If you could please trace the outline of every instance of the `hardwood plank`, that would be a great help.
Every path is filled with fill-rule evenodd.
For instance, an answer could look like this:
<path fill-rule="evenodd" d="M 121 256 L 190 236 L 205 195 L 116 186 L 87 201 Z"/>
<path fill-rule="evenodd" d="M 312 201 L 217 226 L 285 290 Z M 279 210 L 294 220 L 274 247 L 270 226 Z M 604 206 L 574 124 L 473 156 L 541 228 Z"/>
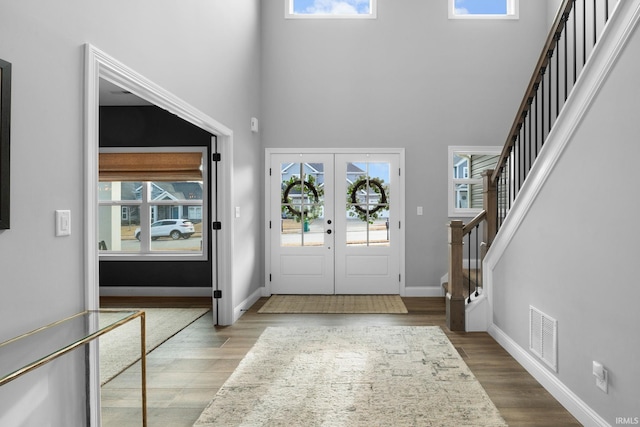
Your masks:
<path fill-rule="evenodd" d="M 195 323 L 149 355 L 148 362 L 152 367 L 149 380 L 155 387 L 149 390 L 149 414 L 155 426 L 185 427 L 191 426 L 219 388 L 266 328 L 270 326 L 313 325 L 380 325 L 441 326 L 510 426 L 518 427 L 537 426 L 543 427 L 580 426 L 576 419 L 570 414 L 487 333 L 450 332 L 446 327 L 444 298 L 412 298 L 403 298 L 409 314 L 364 314 L 360 315 L 324 314 L 258 314 L 257 310 L 266 302 L 267 298 L 260 298 L 233 326 L 211 326 L 211 318 L 207 316 Z M 134 370 L 131 375 L 123 374 L 122 380 L 107 384 L 102 388 L 109 400 L 103 403 L 103 426 L 126 427 L 140 425 L 135 415 L 139 404 L 139 395 L 130 391 L 136 384 Z M 147 308 L 156 304 L 168 305 L 172 302 L 165 298 L 141 300 Z M 105 300 L 104 303 L 130 307 L 133 299 Z M 176 299 L 177 304 L 210 304 L 212 300 L 208 301 Z M 189 340 L 181 339 L 183 333 L 188 333 Z M 200 376 L 210 381 L 195 381 Z M 125 381 L 130 375 L 131 381 Z"/>

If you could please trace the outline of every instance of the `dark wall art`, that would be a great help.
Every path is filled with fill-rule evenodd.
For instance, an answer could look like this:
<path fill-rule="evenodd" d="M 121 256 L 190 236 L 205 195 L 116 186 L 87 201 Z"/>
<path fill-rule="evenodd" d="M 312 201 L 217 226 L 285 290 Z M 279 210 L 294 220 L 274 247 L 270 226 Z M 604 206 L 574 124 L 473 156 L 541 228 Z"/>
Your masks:
<path fill-rule="evenodd" d="M 10 205 L 10 120 L 11 98 L 11 65 L 10 63 L 0 59 L 0 229 L 9 229 Z"/>

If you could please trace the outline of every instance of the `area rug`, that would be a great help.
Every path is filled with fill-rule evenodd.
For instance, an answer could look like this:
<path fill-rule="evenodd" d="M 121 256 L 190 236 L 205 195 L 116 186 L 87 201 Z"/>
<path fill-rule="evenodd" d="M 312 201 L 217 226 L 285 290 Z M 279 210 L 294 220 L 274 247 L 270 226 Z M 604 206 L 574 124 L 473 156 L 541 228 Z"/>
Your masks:
<path fill-rule="evenodd" d="M 370 326 L 366 327 L 268 327 L 195 423 L 194 427 L 217 426 L 429 426 L 507 426 L 498 411 L 440 327 Z"/>
<path fill-rule="evenodd" d="M 320 313 L 343 314 L 370 314 L 374 313 L 387 314 L 406 314 L 408 311 L 399 295 L 273 295 L 267 301 L 258 311 L 258 313 Z"/>
<path fill-rule="evenodd" d="M 140 320 L 133 320 L 111 331 L 99 338 L 100 368 L 100 382 L 102 386 L 140 359 Z M 144 308 L 145 318 L 146 351 L 148 353 L 202 316 L 211 309 L 207 308 Z M 100 316 L 100 322 L 107 322 L 116 315 L 111 315 L 103 312 Z"/>

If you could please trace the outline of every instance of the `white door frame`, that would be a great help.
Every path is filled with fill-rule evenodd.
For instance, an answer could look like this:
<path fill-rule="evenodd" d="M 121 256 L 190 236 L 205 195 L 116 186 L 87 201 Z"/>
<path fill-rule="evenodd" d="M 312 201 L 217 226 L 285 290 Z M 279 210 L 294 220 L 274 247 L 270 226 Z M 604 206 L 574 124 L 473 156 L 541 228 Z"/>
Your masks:
<path fill-rule="evenodd" d="M 90 44 L 85 44 L 85 145 L 84 149 L 85 169 L 85 201 L 84 205 L 85 213 L 84 235 L 85 239 L 85 306 L 87 310 L 95 310 L 99 308 L 99 266 L 97 232 L 98 218 L 98 164 L 99 142 L 99 82 L 101 78 L 109 81 L 201 128 L 218 137 L 218 149 L 222 156 L 220 180 L 218 185 L 220 206 L 218 219 L 224 227 L 217 234 L 220 249 L 217 270 L 221 290 L 224 297 L 219 301 L 218 314 L 214 303 L 214 319 L 217 313 L 220 324 L 228 325 L 233 323 L 233 306 L 232 295 L 233 273 L 232 269 L 233 255 L 232 189 L 233 163 L 233 134 L 231 130 L 98 49 Z M 95 340 L 88 348 L 88 383 L 89 395 L 87 399 L 88 412 L 87 416 L 91 426 L 100 426 L 100 385 L 98 365 L 98 348 Z"/>
<path fill-rule="evenodd" d="M 270 270 L 271 262 L 271 231 L 269 227 L 271 202 L 269 172 L 271 157 L 272 154 L 310 154 L 314 153 L 321 154 L 399 154 L 400 178 L 400 206 L 398 214 L 401 225 L 398 238 L 400 247 L 399 254 L 400 258 L 399 262 L 400 278 L 399 292 L 400 296 L 406 296 L 405 265 L 405 176 L 405 148 L 319 148 L 315 149 L 311 148 L 265 148 L 265 185 L 264 190 L 265 198 L 265 222 L 264 226 L 265 234 L 265 271 L 263 296 L 271 296 Z"/>

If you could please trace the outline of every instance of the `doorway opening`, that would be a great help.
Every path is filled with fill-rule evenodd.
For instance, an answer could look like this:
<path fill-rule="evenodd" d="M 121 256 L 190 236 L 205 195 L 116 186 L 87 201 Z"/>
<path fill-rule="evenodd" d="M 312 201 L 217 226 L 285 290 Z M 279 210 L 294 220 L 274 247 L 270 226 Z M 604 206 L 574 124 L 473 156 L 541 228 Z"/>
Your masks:
<path fill-rule="evenodd" d="M 215 250 L 217 261 L 217 267 L 213 273 L 215 282 L 212 298 L 222 296 L 213 300 L 214 318 L 222 325 L 232 324 L 234 320 L 232 293 L 233 276 L 232 278 L 233 242 L 231 183 L 233 170 L 233 134 L 231 130 L 88 43 L 85 47 L 85 163 L 85 224 L 84 228 L 85 248 L 85 305 L 87 310 L 99 310 L 99 281 L 98 198 L 99 116 L 99 89 L 101 80 L 109 82 L 164 110 L 169 112 L 215 136 L 218 142 L 218 152 L 222 160 L 219 165 L 219 179 L 217 183 L 219 195 L 218 223 L 222 225 L 216 229 L 218 243 Z M 100 425 L 100 387 L 97 344 L 88 345 L 88 422 L 92 425 Z"/>

